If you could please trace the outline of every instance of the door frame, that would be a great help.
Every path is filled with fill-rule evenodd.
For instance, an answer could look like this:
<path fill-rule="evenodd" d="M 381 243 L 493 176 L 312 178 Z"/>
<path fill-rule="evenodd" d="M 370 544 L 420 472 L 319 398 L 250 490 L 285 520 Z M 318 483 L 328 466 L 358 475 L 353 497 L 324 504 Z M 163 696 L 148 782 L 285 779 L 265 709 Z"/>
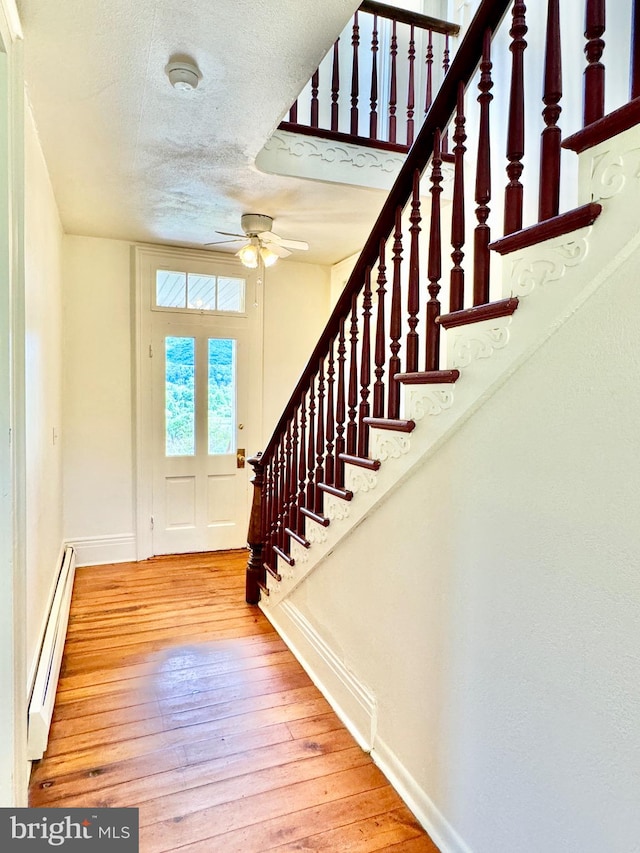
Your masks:
<path fill-rule="evenodd" d="M 27 806 L 29 767 L 27 752 L 27 727 L 28 681 L 26 655 L 26 522 L 25 380 L 24 259 L 24 90 L 22 32 L 14 0 L 0 0 L 0 47 L 2 54 L 0 109 L 0 163 L 6 164 L 0 168 L 0 433 L 0 581 L 4 593 L 0 597 L 0 690 L 4 698 L 0 705 L 0 726 L 3 736 L 0 746 L 0 801 L 4 806 Z"/>
<path fill-rule="evenodd" d="M 153 540 L 151 527 L 153 486 L 153 443 L 147 439 L 152 433 L 152 363 L 149 354 L 152 343 L 152 312 L 150 302 L 151 270 L 158 263 L 177 266 L 182 262 L 193 264 L 222 262 L 237 274 L 241 274 L 246 280 L 245 304 L 248 321 L 249 355 L 249 399 L 257 438 L 261 438 L 263 403 L 263 288 L 259 284 L 257 271 L 247 269 L 232 255 L 220 252 L 186 249 L 176 247 L 138 244 L 133 247 L 133 261 L 135 286 L 134 309 L 134 395 L 135 507 L 136 551 L 138 561 L 148 559 L 153 554 Z"/>

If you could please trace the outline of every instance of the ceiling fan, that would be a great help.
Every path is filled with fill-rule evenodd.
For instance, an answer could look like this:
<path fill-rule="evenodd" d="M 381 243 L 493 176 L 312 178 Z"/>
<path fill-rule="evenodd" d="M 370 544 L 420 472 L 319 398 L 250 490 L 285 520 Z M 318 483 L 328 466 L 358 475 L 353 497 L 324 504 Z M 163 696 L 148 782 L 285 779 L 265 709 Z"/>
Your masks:
<path fill-rule="evenodd" d="M 243 214 L 241 218 L 241 226 L 244 234 L 238 234 L 230 232 L 216 231 L 222 236 L 235 238 L 204 244 L 208 247 L 241 241 L 248 241 L 236 253 L 243 265 L 249 268 L 257 268 L 261 260 L 264 266 L 271 266 L 279 259 L 291 255 L 291 250 L 309 250 L 308 242 L 284 239 L 272 231 L 273 218 L 269 216 L 260 214 Z"/>

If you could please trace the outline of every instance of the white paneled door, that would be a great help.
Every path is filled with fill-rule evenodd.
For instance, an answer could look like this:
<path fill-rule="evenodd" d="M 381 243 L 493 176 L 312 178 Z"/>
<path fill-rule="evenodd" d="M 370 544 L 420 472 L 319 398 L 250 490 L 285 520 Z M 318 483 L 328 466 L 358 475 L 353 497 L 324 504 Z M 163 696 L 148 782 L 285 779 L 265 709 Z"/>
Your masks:
<path fill-rule="evenodd" d="M 236 320 L 184 315 L 158 314 L 153 319 L 152 360 L 153 459 L 152 536 L 154 555 L 236 548 L 246 544 L 248 476 L 245 464 L 248 408 L 248 340 L 241 319 Z"/>
<path fill-rule="evenodd" d="M 139 560 L 154 555 L 228 549 L 246 546 L 249 507 L 249 483 L 252 473 L 244 458 L 254 453 L 260 438 L 262 359 L 262 309 L 256 280 L 234 257 L 168 247 L 136 247 L 136 400 L 137 540 Z"/>

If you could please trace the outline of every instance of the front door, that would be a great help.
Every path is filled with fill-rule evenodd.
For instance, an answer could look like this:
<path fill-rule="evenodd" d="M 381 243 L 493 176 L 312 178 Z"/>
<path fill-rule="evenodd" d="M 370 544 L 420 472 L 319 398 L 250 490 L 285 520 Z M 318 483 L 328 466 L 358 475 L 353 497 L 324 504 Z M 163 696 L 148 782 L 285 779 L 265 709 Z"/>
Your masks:
<path fill-rule="evenodd" d="M 140 483 L 139 511 L 145 513 L 145 494 L 150 519 L 147 555 L 231 549 L 246 546 L 249 502 L 249 470 L 244 463 L 247 449 L 251 450 L 259 438 L 254 434 L 260 417 L 251 418 L 249 407 L 260 366 L 256 353 L 255 323 L 259 318 L 256 304 L 247 308 L 245 271 L 234 259 L 214 260 L 145 249 L 138 251 L 141 286 L 141 303 L 148 301 L 146 310 L 141 305 L 140 366 L 141 403 L 138 440 Z M 144 532 L 144 514 L 138 530 Z M 148 471 L 148 492 L 143 488 Z M 149 392 L 145 397 L 144 388 L 148 381 Z"/>
<path fill-rule="evenodd" d="M 153 478 L 153 553 L 161 554 L 216 550 L 240 547 L 246 543 L 247 472 L 245 466 L 245 422 L 247 415 L 247 350 L 246 331 L 218 322 L 177 323 L 166 320 L 154 323 L 153 352 L 154 471 Z"/>

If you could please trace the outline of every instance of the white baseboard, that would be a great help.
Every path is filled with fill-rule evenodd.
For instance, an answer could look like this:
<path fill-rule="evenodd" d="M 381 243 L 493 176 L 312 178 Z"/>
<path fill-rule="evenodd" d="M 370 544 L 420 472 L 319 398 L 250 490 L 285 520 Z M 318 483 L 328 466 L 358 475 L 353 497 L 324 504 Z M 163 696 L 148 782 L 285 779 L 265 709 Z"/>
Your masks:
<path fill-rule="evenodd" d="M 442 853 L 473 853 L 451 826 L 393 752 L 376 734 L 377 721 L 375 697 L 346 667 L 309 622 L 288 599 L 273 606 L 263 599 L 260 607 L 330 704 L 362 749 L 371 753 L 373 759 L 431 837 Z"/>
<path fill-rule="evenodd" d="M 99 565 L 133 561 L 137 560 L 136 540 L 134 534 L 122 534 L 99 537 L 81 537 L 68 540 L 67 544 L 72 546 L 76 552 L 76 566 Z"/>
<path fill-rule="evenodd" d="M 376 710 L 374 698 L 368 689 L 360 683 L 295 606 L 287 600 L 271 610 L 263 601 L 262 610 L 332 707 L 361 748 L 366 751 L 371 750 L 376 724 Z"/>
<path fill-rule="evenodd" d="M 397 755 L 377 736 L 370 754 L 374 761 L 431 837 L 441 853 L 473 853 L 449 823 L 424 791 L 399 760 Z"/>

